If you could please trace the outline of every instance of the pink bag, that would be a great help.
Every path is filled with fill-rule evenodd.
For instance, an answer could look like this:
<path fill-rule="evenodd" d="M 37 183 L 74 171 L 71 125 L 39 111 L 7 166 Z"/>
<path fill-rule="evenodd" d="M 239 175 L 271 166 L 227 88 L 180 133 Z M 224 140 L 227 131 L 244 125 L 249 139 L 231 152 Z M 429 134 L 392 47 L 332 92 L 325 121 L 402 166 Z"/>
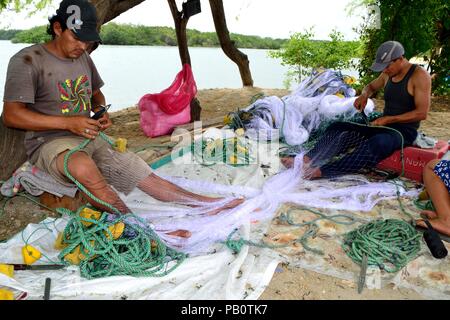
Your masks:
<path fill-rule="evenodd" d="M 179 72 L 170 87 L 157 94 L 146 94 L 140 99 L 138 105 L 140 112 L 140 125 L 145 134 L 150 137 L 155 137 L 171 133 L 175 126 L 188 123 L 190 120 L 190 103 L 197 93 L 197 89 L 191 68 L 188 64 L 184 64 L 182 71 Z"/>

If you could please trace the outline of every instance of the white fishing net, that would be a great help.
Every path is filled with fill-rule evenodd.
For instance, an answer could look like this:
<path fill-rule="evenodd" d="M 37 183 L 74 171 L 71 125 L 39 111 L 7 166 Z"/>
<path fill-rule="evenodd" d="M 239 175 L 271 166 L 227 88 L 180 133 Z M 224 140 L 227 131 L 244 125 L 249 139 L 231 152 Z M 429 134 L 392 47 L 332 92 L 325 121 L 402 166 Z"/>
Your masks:
<path fill-rule="evenodd" d="M 312 131 L 318 129 L 322 122 L 337 119 L 350 119 L 358 112 L 353 105 L 356 98 L 354 90 L 342 81 L 342 76 L 330 69 L 305 79 L 291 94 L 281 98 L 274 96 L 261 98 L 242 110 L 251 114 L 251 118 L 243 123 L 249 137 L 253 139 L 272 140 L 283 138 L 288 145 L 300 145 L 308 140 Z M 364 111 L 367 116 L 374 110 L 374 103 L 370 98 Z M 339 92 L 345 92 L 341 97 L 334 94 Z M 238 117 L 239 113 L 232 116 Z"/>
<path fill-rule="evenodd" d="M 284 203 L 291 203 L 316 208 L 321 208 L 370 211 L 380 200 L 396 197 L 398 187 L 390 183 L 371 183 L 361 176 L 347 177 L 341 181 L 340 188 L 337 184 L 327 185 L 326 180 L 309 181 L 304 179 L 303 154 L 296 156 L 295 166 L 290 169 L 284 170 L 268 178 L 260 188 L 233 184 L 225 185 L 208 181 L 202 181 L 167 175 L 171 165 L 162 168 L 164 173 L 161 177 L 184 189 L 196 193 L 220 196 L 220 200 L 213 202 L 187 201 L 178 205 L 171 203 L 163 210 L 153 210 L 150 202 L 146 201 L 144 197 L 138 197 L 134 199 L 127 198 L 127 205 L 133 212 L 152 224 L 156 232 L 168 245 L 193 255 L 203 254 L 216 248 L 215 244 L 225 241 L 228 235 L 242 224 L 254 222 L 271 220 L 275 215 L 279 207 Z M 240 196 L 246 199 L 243 203 L 233 208 L 216 211 Z M 182 237 L 171 235 L 171 231 L 185 230 L 190 233 L 190 237 Z M 202 170 L 196 164 L 185 165 L 188 171 Z M 416 194 L 400 187 L 399 191 L 401 195 L 412 196 Z M 158 206 L 164 205 L 158 202 Z"/>

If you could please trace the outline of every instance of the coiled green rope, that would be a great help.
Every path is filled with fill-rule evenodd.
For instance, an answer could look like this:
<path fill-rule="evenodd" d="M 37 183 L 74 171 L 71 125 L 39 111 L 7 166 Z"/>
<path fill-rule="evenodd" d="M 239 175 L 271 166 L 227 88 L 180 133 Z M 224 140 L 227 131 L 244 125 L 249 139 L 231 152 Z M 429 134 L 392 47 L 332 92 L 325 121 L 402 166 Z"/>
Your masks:
<path fill-rule="evenodd" d="M 62 261 L 64 256 L 80 245 L 80 252 L 87 258 L 80 262 L 81 275 L 89 279 L 100 277 L 124 274 L 138 276 L 164 276 L 180 265 L 187 255 L 166 247 L 160 240 L 156 233 L 152 231 L 148 224 L 137 216 L 131 213 L 124 215 L 116 208 L 96 197 L 91 193 L 71 175 L 68 169 L 68 160 L 72 154 L 85 148 L 92 140 L 87 139 L 78 146 L 70 150 L 64 157 L 64 172 L 69 179 L 76 184 L 78 188 L 96 202 L 108 208 L 119 217 L 109 223 L 105 220 L 108 215 L 105 211 L 99 220 L 89 219 L 83 219 L 96 225 L 88 229 L 84 228 L 79 214 L 84 207 L 80 208 L 75 214 L 69 210 L 62 208 L 58 209 L 58 213 L 65 213 L 72 217 L 65 229 L 63 235 L 64 242 L 69 245 L 60 253 L 59 257 Z M 122 221 L 134 236 L 114 240 L 108 227 Z M 169 261 L 177 260 L 176 264 L 168 270 L 160 272 Z M 101 132 L 99 136 L 112 145 L 112 140 Z M 152 253 L 152 242 L 156 245 L 156 249 Z M 108 235 L 107 239 L 101 235 Z"/>
<path fill-rule="evenodd" d="M 154 231 L 139 217 L 130 214 L 118 216 L 112 220 L 108 218 L 109 214 L 104 212 L 98 220 L 81 217 L 80 212 L 87 206 L 83 206 L 75 212 L 62 208 L 57 209 L 62 214 L 67 214 L 72 217 L 63 231 L 63 244 L 67 246 L 59 253 L 58 258 L 64 261 L 66 255 L 72 253 L 79 245 L 79 254 L 80 262 L 79 266 L 81 275 L 88 279 L 119 275 L 162 277 L 174 270 L 184 261 L 186 255 L 165 246 Z M 121 222 L 125 223 L 125 228 L 121 236 L 115 239 L 109 228 Z M 168 263 L 172 261 L 177 262 L 167 270 Z M 87 227 L 81 222 L 89 222 L 93 224 Z"/>
<path fill-rule="evenodd" d="M 388 272 L 397 272 L 413 259 L 416 257 L 420 249 L 422 235 L 416 231 L 412 225 L 404 221 L 395 219 L 387 219 L 385 220 L 376 220 L 362 226 L 344 235 L 344 241 L 342 248 L 351 259 L 356 263 L 361 265 L 363 255 L 366 254 L 368 258 L 368 265 L 378 266 L 379 268 Z"/>

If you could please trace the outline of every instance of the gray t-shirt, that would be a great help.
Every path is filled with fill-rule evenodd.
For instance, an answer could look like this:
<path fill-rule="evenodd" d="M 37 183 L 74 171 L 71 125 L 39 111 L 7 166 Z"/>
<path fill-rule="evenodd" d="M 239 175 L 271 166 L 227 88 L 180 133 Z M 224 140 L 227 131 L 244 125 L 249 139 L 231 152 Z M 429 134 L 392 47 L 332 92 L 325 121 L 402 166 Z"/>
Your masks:
<path fill-rule="evenodd" d="M 23 49 L 12 57 L 9 62 L 3 100 L 5 102 L 23 102 L 30 109 L 41 114 L 65 116 L 83 115 L 90 116 L 92 93 L 103 86 L 103 82 L 90 56 L 86 52 L 77 59 L 65 59 L 57 57 L 41 44 L 37 44 Z M 44 143 L 56 137 L 73 135 L 70 131 L 58 130 L 48 131 L 27 131 L 25 138 L 25 147 L 29 158 Z"/>

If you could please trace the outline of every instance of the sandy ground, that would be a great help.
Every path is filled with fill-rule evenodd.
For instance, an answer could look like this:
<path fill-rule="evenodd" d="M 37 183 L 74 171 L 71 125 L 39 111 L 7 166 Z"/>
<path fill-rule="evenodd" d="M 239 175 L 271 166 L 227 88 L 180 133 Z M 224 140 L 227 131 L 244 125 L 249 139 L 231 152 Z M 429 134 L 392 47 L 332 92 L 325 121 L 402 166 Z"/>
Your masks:
<path fill-rule="evenodd" d="M 260 299 L 295 299 L 299 300 L 328 299 L 425 299 L 420 295 L 412 290 L 394 288 L 390 286 L 379 290 L 364 290 L 362 294 L 358 294 L 354 283 L 302 269 L 280 264 L 268 287 L 262 295 Z M 211 89 L 199 91 L 198 96 L 202 106 L 202 119 L 209 119 L 220 116 L 224 116 L 229 112 L 248 106 L 252 98 L 258 94 L 284 96 L 290 92 L 286 90 L 278 89 L 244 88 L 242 89 Z M 29 223 L 36 223 L 41 221 L 47 216 L 55 216 L 55 213 L 39 209 L 37 205 L 24 198 L 16 197 L 9 201 L 6 206 L 0 205 L 0 241 L 5 240 L 21 230 Z M 139 125 L 139 113 L 135 106 L 110 114 L 115 125 L 107 131 L 110 136 L 128 138 L 128 145 L 131 150 L 138 147 L 158 140 L 145 137 Z M 428 119 L 422 122 L 421 130 L 429 136 L 445 140 L 450 140 L 450 98 L 438 97 L 433 97 L 431 110 Z M 152 151 L 147 160 L 161 156 L 161 151 Z M 380 111 L 384 104 L 383 100 L 375 100 L 377 108 Z"/>

